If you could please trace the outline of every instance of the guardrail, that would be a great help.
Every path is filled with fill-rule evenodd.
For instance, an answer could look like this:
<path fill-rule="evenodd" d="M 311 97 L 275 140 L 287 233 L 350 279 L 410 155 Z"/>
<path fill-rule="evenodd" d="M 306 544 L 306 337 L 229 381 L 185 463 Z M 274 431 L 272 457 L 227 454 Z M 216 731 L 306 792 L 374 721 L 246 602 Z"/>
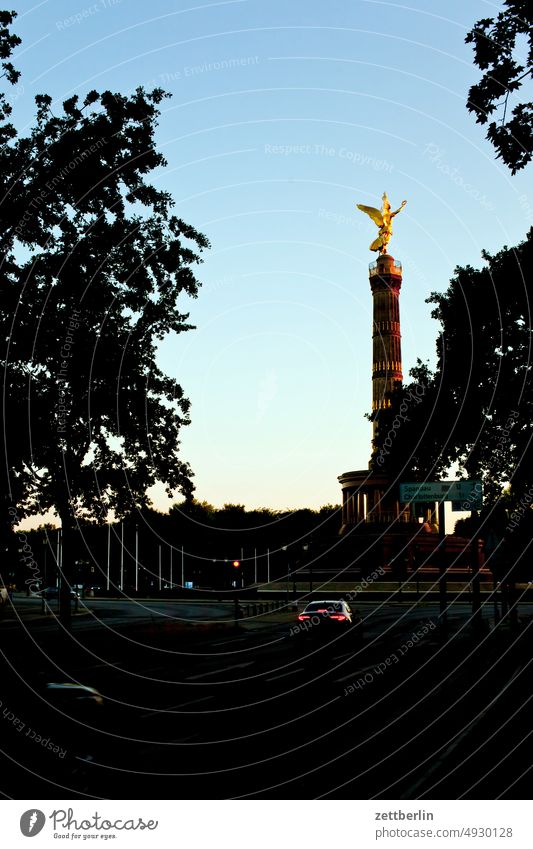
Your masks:
<path fill-rule="evenodd" d="M 252 618 L 279 611 L 290 612 L 297 609 L 297 602 L 290 602 L 274 600 L 275 601 L 268 601 L 243 605 L 239 605 L 239 614 L 240 618 Z"/>

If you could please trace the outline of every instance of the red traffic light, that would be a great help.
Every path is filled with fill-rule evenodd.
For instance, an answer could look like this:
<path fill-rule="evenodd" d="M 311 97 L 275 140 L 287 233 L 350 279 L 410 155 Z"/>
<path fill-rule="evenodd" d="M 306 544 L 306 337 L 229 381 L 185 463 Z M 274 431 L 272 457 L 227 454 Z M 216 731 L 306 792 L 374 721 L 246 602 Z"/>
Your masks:
<path fill-rule="evenodd" d="M 236 560 L 234 560 L 232 565 L 233 565 L 234 568 L 240 568 L 240 561 Z"/>

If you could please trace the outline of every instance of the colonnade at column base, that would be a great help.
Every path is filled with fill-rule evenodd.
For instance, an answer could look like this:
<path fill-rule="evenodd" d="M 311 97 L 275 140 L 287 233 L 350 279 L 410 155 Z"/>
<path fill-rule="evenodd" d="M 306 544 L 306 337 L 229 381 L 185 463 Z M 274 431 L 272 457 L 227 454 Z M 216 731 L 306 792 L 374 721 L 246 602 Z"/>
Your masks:
<path fill-rule="evenodd" d="M 348 529 L 364 526 L 387 525 L 393 530 L 399 525 L 417 523 L 409 505 L 403 505 L 399 502 L 397 481 L 391 481 L 386 475 L 366 469 L 357 471 L 345 472 L 338 478 L 341 485 L 343 498 L 342 507 L 342 524 L 341 533 Z"/>

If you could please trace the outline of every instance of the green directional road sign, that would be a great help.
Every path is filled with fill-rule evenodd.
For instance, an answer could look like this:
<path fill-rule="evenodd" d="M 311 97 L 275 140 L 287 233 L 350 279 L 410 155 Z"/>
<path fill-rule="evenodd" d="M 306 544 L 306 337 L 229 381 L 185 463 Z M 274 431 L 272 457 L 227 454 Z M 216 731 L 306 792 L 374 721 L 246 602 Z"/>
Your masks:
<path fill-rule="evenodd" d="M 481 480 L 460 480 L 454 481 L 412 482 L 400 484 L 400 502 L 405 503 L 420 502 L 451 501 L 456 503 L 456 508 L 461 505 L 460 509 L 466 511 L 482 509 L 483 487 Z"/>

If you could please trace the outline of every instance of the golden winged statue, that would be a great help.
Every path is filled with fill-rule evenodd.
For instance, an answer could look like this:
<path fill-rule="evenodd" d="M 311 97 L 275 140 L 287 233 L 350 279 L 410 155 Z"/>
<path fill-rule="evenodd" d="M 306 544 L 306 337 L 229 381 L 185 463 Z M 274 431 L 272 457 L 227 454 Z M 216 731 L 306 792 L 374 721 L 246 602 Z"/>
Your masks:
<path fill-rule="evenodd" d="M 392 235 L 392 218 L 402 211 L 408 201 L 402 201 L 401 206 L 395 211 L 391 213 L 391 207 L 385 191 L 382 198 L 382 210 L 361 204 L 357 204 L 357 208 L 366 213 L 379 228 L 379 233 L 377 238 L 370 244 L 370 251 L 378 251 L 382 254 L 386 254 L 388 244 Z"/>

